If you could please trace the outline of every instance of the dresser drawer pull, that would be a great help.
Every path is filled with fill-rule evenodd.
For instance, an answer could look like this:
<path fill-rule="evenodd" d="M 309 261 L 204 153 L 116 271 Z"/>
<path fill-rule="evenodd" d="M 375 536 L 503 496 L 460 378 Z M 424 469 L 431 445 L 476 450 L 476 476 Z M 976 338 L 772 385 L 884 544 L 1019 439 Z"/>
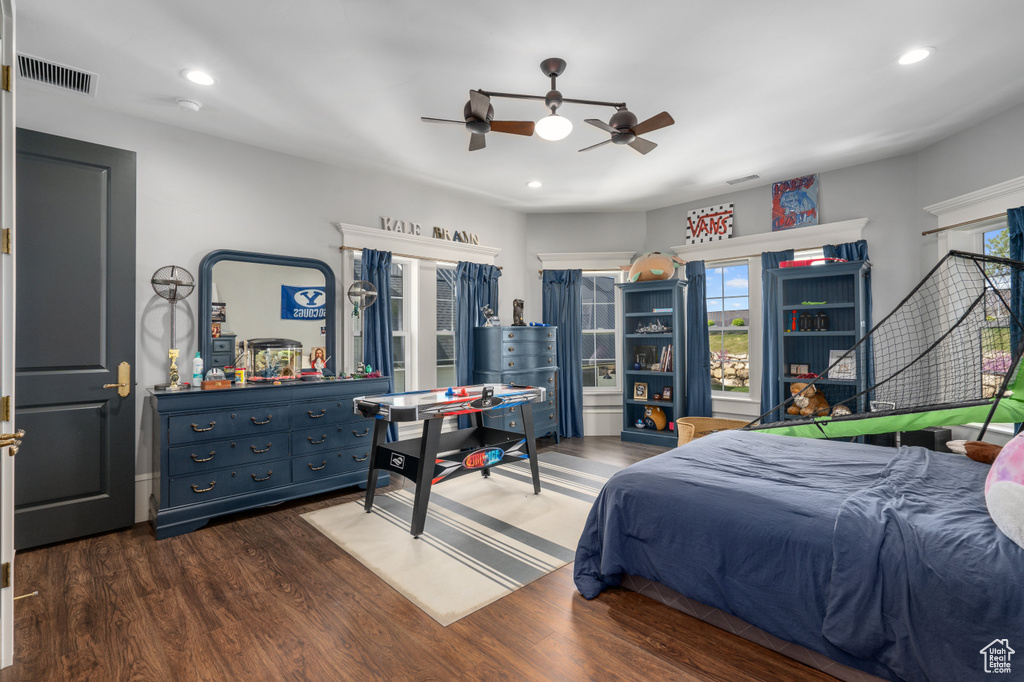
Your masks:
<path fill-rule="evenodd" d="M 552 359 L 553 358 L 549 357 L 547 359 L 548 364 L 550 364 L 552 363 Z"/>
<path fill-rule="evenodd" d="M 552 349 L 552 344 L 548 344 L 547 349 L 550 350 Z"/>
<path fill-rule="evenodd" d="M 514 334 L 513 332 L 509 332 L 507 336 L 507 338 L 511 339 L 514 338 Z"/>
<path fill-rule="evenodd" d="M 550 332 L 548 332 L 547 335 L 548 338 L 551 338 L 552 337 L 552 333 Z"/>
<path fill-rule="evenodd" d="M 515 349 L 514 346 L 509 346 L 507 350 L 509 353 L 514 352 Z"/>
<path fill-rule="evenodd" d="M 514 367 L 514 362 L 509 360 L 508 365 L 509 368 Z"/>
<path fill-rule="evenodd" d="M 314 419 L 323 417 L 326 413 L 326 409 L 322 409 L 320 414 L 316 415 L 314 415 L 311 411 L 307 410 L 307 413 L 309 417 Z"/>
<path fill-rule="evenodd" d="M 208 488 L 200 489 L 194 484 L 190 488 L 196 493 L 205 493 L 211 491 L 214 487 L 216 482 L 212 480 Z"/>
<path fill-rule="evenodd" d="M 272 475 L 272 470 L 268 470 L 267 475 L 263 478 L 257 478 L 255 474 L 251 474 L 252 479 L 257 482 L 262 482 L 266 481 L 270 479 Z"/>
<path fill-rule="evenodd" d="M 214 457 L 216 451 L 211 451 L 208 457 L 203 459 L 199 459 L 195 453 L 190 454 L 193 461 L 199 463 L 211 461 Z"/>
<path fill-rule="evenodd" d="M 314 441 L 311 436 L 307 436 L 307 440 L 312 444 L 321 444 L 325 442 L 327 438 L 327 434 L 322 434 L 322 438 L 318 441 Z"/>
<path fill-rule="evenodd" d="M 552 420 L 556 417 L 555 416 L 552 412 L 550 415 L 549 413 L 549 419 Z"/>
<path fill-rule="evenodd" d="M 215 426 L 216 422 L 212 420 L 207 428 L 199 428 L 197 423 L 192 423 L 191 426 L 195 432 L 206 432 L 212 430 Z"/>
<path fill-rule="evenodd" d="M 510 427 L 514 429 L 517 425 L 516 421 L 511 421 L 510 423 Z"/>
<path fill-rule="evenodd" d="M 367 460 L 369 456 L 369 452 L 362 454 L 364 455 L 360 458 L 355 455 L 352 456 L 354 461 L 358 462 L 362 462 Z"/>
<path fill-rule="evenodd" d="M 369 434 L 369 427 L 366 427 L 362 433 L 357 433 L 357 431 L 353 429 L 352 433 L 356 437 L 364 437 Z"/>
<path fill-rule="evenodd" d="M 269 423 L 272 419 L 272 415 L 268 415 L 266 420 L 264 421 L 257 421 L 255 417 L 250 417 L 251 421 L 256 425 L 263 425 Z"/>
<path fill-rule="evenodd" d="M 314 467 L 311 463 L 307 463 L 307 466 L 313 471 L 318 471 L 324 469 L 327 465 L 327 461 L 323 459 L 321 466 L 317 467 Z"/>
<path fill-rule="evenodd" d="M 547 379 L 548 383 L 553 383 L 553 377 L 550 377 Z"/>
<path fill-rule="evenodd" d="M 250 447 L 253 453 L 260 454 L 267 452 L 271 449 L 272 443 L 268 442 L 265 449 L 259 450 L 256 449 L 255 445 L 251 445 Z"/>

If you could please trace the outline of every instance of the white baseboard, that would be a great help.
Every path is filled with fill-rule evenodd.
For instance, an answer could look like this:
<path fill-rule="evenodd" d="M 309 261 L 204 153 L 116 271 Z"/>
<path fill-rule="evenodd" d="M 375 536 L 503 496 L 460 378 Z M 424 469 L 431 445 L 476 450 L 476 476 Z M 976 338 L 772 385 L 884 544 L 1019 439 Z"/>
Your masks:
<path fill-rule="evenodd" d="M 145 474 L 137 474 L 135 480 L 135 523 L 147 522 L 149 518 L 150 497 L 159 478 L 158 473 L 149 473 Z"/>
<path fill-rule="evenodd" d="M 619 436 L 622 429 L 622 410 L 621 406 L 599 406 L 585 407 L 583 412 L 584 434 L 588 436 Z"/>

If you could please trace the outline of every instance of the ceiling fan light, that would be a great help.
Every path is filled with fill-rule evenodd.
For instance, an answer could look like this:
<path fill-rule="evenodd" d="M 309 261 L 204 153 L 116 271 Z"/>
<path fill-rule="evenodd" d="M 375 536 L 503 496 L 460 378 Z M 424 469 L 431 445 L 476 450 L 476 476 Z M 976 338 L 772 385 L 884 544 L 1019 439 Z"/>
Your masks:
<path fill-rule="evenodd" d="M 549 141 L 556 141 L 561 140 L 568 136 L 572 130 L 572 124 L 569 120 L 554 113 L 537 121 L 535 128 L 535 133 L 540 137 Z"/>

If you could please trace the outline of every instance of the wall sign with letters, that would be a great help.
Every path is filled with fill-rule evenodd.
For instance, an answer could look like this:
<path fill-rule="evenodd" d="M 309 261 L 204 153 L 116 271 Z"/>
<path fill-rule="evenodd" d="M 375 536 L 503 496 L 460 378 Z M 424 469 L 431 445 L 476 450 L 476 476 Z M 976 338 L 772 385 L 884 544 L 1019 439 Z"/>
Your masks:
<path fill-rule="evenodd" d="M 722 240 L 729 238 L 732 234 L 734 210 L 734 204 L 730 203 L 688 211 L 687 217 L 685 243 L 689 245 Z"/>

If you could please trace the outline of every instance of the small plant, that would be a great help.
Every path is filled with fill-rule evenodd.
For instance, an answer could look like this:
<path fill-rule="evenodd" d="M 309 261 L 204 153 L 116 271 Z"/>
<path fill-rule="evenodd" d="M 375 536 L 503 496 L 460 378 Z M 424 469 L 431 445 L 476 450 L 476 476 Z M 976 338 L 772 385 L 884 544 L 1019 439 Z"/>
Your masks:
<path fill-rule="evenodd" d="M 741 318 L 736 318 L 731 322 L 732 326 L 744 326 L 746 325 L 746 321 Z"/>
<path fill-rule="evenodd" d="M 716 323 L 712 320 L 708 320 L 708 327 L 713 327 L 715 324 Z"/>

